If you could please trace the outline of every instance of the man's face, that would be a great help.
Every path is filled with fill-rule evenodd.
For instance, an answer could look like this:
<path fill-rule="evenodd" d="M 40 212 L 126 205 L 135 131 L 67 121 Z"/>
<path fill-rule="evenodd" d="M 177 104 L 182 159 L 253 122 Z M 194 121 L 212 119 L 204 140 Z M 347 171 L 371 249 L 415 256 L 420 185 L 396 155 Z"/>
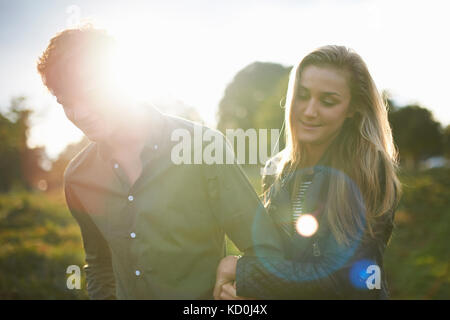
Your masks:
<path fill-rule="evenodd" d="M 89 50 L 67 61 L 56 69 L 56 73 L 58 82 L 53 82 L 52 91 L 57 99 L 58 103 L 62 105 L 67 118 L 73 123 L 92 141 L 101 142 L 107 141 L 111 136 L 118 120 L 118 117 L 114 115 L 118 111 L 114 109 L 114 100 L 117 95 L 111 81 L 112 77 L 110 73 L 111 71 L 107 62 L 107 55 L 103 53 L 90 52 Z"/>
<path fill-rule="evenodd" d="M 109 110 L 104 95 L 98 87 L 94 88 L 90 87 L 91 88 L 74 88 L 70 91 L 55 93 L 58 103 L 62 105 L 67 118 L 79 128 L 90 140 L 98 142 L 106 141 L 113 134 L 113 126 L 111 114 L 111 110 Z"/>

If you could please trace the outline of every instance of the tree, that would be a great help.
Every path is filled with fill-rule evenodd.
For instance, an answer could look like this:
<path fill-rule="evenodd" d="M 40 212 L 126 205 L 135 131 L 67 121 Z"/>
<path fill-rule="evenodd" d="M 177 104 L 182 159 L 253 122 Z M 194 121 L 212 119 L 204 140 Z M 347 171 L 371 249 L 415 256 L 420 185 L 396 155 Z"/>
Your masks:
<path fill-rule="evenodd" d="M 15 123 L 11 121 L 3 115 L 0 114 L 0 155 L 1 153 L 0 162 L 0 192 L 8 191 L 18 180 L 21 180 L 21 173 L 19 164 L 20 162 L 20 154 L 18 144 Z"/>
<path fill-rule="evenodd" d="M 420 161 L 432 156 L 441 155 L 443 151 L 443 136 L 440 123 L 434 120 L 430 111 L 417 105 L 408 105 L 404 107 L 396 107 L 392 108 L 389 117 L 395 142 L 399 149 L 400 159 L 408 169 L 416 169 Z"/>
<path fill-rule="evenodd" d="M 284 111 L 280 105 L 286 94 L 289 75 L 290 67 L 284 67 L 278 64 L 255 62 L 246 67 L 237 73 L 232 82 L 227 86 L 224 96 L 219 104 L 218 119 L 218 129 L 226 134 L 226 129 L 281 129 L 283 123 Z M 258 144 L 254 150 L 258 150 L 257 159 L 258 163 L 262 164 L 267 160 L 266 157 L 271 155 L 274 150 L 276 145 L 272 145 L 271 130 L 267 130 L 267 147 L 264 152 L 259 148 L 263 142 L 259 140 L 259 131 L 257 134 Z M 247 142 L 245 153 L 246 164 L 250 162 L 249 153 L 249 145 Z M 284 146 L 282 137 L 280 137 L 279 147 L 281 150 Z M 235 144 L 235 152 L 237 152 L 237 145 Z"/>
<path fill-rule="evenodd" d="M 280 101 L 285 96 L 287 87 L 279 85 L 280 81 L 285 83 L 291 68 L 280 65 L 281 64 L 256 62 L 246 67 L 237 73 L 233 80 L 227 87 L 224 95 L 219 104 L 217 128 L 223 132 L 228 128 L 241 128 L 245 130 L 249 128 L 271 128 L 265 125 L 270 124 L 274 127 L 281 128 L 282 119 L 283 112 L 280 108 Z M 269 113 L 261 118 L 261 113 Z M 279 120 L 273 122 L 274 118 Z"/>
<path fill-rule="evenodd" d="M 0 192 L 4 192 L 8 191 L 15 186 L 29 188 L 36 187 L 45 173 L 40 164 L 43 160 L 45 156 L 45 152 L 44 148 L 28 148 L 27 142 L 29 123 L 29 118 L 32 112 L 25 106 L 26 102 L 26 97 L 17 97 L 12 99 L 6 113 L 0 115 Z"/>
<path fill-rule="evenodd" d="M 444 130 L 444 139 L 443 137 L 444 143 L 444 148 L 443 146 L 444 152 L 444 156 L 448 159 L 450 159 L 450 125 L 447 125 L 445 129 Z"/>

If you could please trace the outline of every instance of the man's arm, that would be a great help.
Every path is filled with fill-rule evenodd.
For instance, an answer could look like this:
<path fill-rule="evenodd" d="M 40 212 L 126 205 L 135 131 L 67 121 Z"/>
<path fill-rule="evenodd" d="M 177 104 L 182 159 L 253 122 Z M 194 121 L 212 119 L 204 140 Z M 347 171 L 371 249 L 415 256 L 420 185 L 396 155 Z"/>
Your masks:
<path fill-rule="evenodd" d="M 246 176 L 239 165 L 235 164 L 223 164 L 221 165 L 206 165 L 206 170 L 210 171 L 208 182 L 208 190 L 212 195 L 214 212 L 229 238 L 234 242 L 239 249 L 247 255 L 260 256 L 269 256 L 282 257 L 283 253 L 281 237 L 273 222 Z"/>
<path fill-rule="evenodd" d="M 90 299 L 99 300 L 116 299 L 115 284 L 115 280 L 113 272 L 110 249 L 106 241 L 91 218 L 83 211 L 80 203 L 71 191 L 70 187 L 66 183 L 64 190 L 67 204 L 71 213 L 79 224 L 82 236 L 85 254 L 86 265 L 83 267 L 86 273 L 87 289 Z"/>

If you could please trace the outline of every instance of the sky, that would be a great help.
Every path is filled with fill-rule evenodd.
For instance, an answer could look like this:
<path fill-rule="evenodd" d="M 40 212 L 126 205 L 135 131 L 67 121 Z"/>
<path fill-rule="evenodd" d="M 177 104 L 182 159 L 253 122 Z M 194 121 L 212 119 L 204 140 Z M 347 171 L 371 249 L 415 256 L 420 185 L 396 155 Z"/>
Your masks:
<path fill-rule="evenodd" d="M 12 97 L 22 95 L 28 96 L 28 106 L 34 110 L 28 144 L 32 147 L 44 145 L 50 157 L 55 158 L 68 143 L 78 141 L 83 134 L 66 119 L 62 109 L 44 87 L 36 70 L 36 61 L 54 34 L 82 20 L 87 20 L 102 28 L 106 28 L 116 39 L 123 52 L 121 68 L 127 71 L 127 85 L 139 99 L 153 102 L 178 100 L 195 108 L 209 126 L 215 127 L 217 109 L 226 87 L 238 71 L 254 61 L 273 62 L 288 66 L 293 65 L 309 52 L 322 45 L 331 44 L 345 45 L 352 48 L 362 56 L 380 90 L 388 90 L 398 104 L 416 103 L 431 110 L 435 118 L 445 125 L 450 123 L 447 98 L 450 69 L 450 43 L 446 37 L 450 30 L 450 20 L 447 16 L 450 6 L 449 1 L 354 0 L 319 1 L 269 0 L 250 1 L 180 0 L 168 1 L 68 0 L 0 0 L 0 110 L 5 111 Z"/>

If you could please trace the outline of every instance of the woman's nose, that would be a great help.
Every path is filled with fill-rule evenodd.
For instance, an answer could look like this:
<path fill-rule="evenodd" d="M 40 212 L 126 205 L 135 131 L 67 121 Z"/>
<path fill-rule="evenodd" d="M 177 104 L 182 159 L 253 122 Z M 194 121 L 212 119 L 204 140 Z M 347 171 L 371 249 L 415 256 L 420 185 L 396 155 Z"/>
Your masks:
<path fill-rule="evenodd" d="M 310 99 L 306 105 L 304 110 L 303 111 L 304 116 L 311 117 L 316 117 L 317 115 L 317 108 L 316 103 L 314 99 Z"/>

